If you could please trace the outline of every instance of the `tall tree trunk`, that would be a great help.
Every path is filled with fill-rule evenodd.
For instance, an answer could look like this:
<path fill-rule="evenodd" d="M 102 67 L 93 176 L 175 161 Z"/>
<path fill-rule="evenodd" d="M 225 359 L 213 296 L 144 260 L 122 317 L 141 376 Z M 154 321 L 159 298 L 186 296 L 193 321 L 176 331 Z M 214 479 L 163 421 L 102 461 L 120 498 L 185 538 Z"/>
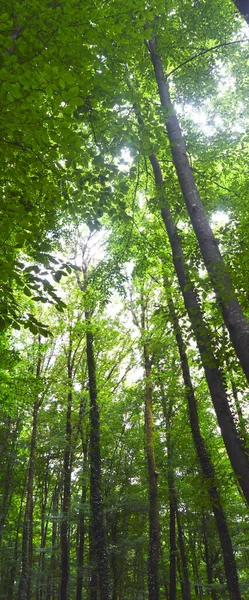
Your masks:
<path fill-rule="evenodd" d="M 169 600 L 176 600 L 176 530 L 175 507 L 175 501 L 174 478 L 172 460 L 172 446 L 170 437 L 170 424 L 168 419 L 167 422 L 167 435 L 168 457 L 168 477 L 169 499 L 169 506 L 170 528 L 170 562 L 169 585 L 170 585 Z"/>
<path fill-rule="evenodd" d="M 35 465 L 35 455 L 37 436 L 38 413 L 43 399 L 39 399 L 34 403 L 33 410 L 32 430 L 30 446 L 30 450 L 28 471 L 27 494 L 23 526 L 22 547 L 21 575 L 20 579 L 18 597 L 19 600 L 30 600 L 31 594 L 31 579 L 32 557 L 32 530 L 33 508 L 33 488 Z M 41 374 L 41 340 L 39 334 L 38 339 L 38 354 L 36 370 L 36 380 L 38 380 Z"/>
<path fill-rule="evenodd" d="M 76 600 L 82 600 L 83 571 L 84 548 L 85 544 L 85 518 L 84 507 L 86 500 L 87 489 L 86 476 L 88 458 L 87 453 L 87 443 L 82 443 L 83 455 L 82 484 L 81 499 L 81 503 L 79 511 L 79 518 L 78 527 L 79 543 L 77 551 L 77 571 L 76 594 Z"/>
<path fill-rule="evenodd" d="M 149 544 L 148 567 L 148 582 L 149 600 L 159 600 L 159 549 L 160 545 L 159 536 L 159 522 L 158 493 L 157 486 L 158 474 L 156 468 L 154 446 L 153 423 L 153 414 L 152 399 L 153 393 L 151 375 L 151 365 L 149 355 L 148 345 L 145 343 L 143 347 L 145 376 L 145 420 L 146 442 L 146 450 L 148 469 L 149 495 Z M 142 332 L 145 333 L 144 320 L 143 314 Z"/>
<path fill-rule="evenodd" d="M 174 494 L 174 505 L 177 524 L 178 532 L 178 541 L 181 560 L 182 573 L 183 577 L 182 584 L 182 592 L 183 600 L 191 600 L 190 584 L 187 557 L 185 545 L 184 534 L 180 515 L 178 506 L 178 502 L 176 492 L 174 487 L 172 491 Z"/>
<path fill-rule="evenodd" d="M 2 507 L 0 519 L 0 546 L 1 544 L 3 531 L 9 508 L 11 501 L 11 495 L 10 490 L 12 478 L 12 472 L 14 460 L 16 439 L 17 435 L 18 424 L 16 424 L 15 430 L 12 434 L 12 438 L 11 442 L 10 451 L 8 454 L 7 460 L 6 473 L 4 479 L 4 487 L 3 494 Z"/>
<path fill-rule="evenodd" d="M 206 516 L 203 512 L 203 536 L 204 544 L 205 558 L 207 573 L 208 584 L 210 588 L 210 593 L 212 600 L 217 600 L 217 596 L 213 583 L 213 568 L 210 554 L 209 545 L 208 526 Z"/>
<path fill-rule="evenodd" d="M 39 405 L 40 407 L 39 401 L 36 401 L 33 408 L 33 417 L 32 432 L 30 448 L 30 452 L 28 472 L 28 478 L 26 503 L 23 526 L 22 545 L 21 577 L 19 587 L 19 594 L 18 596 L 19 600 L 30 600 L 31 582 L 31 563 L 30 548 L 32 532 L 33 504 L 33 486 L 35 462 L 35 454 L 37 434 L 37 428 Z"/>
<path fill-rule="evenodd" d="M 44 551 L 46 544 L 46 538 L 48 522 L 46 520 L 46 515 L 48 495 L 48 488 L 49 466 L 49 462 L 50 458 L 48 456 L 46 463 L 44 479 L 41 484 L 42 491 L 41 492 L 41 540 L 40 545 L 41 551 L 39 554 L 38 566 L 36 588 L 36 600 L 42 600 L 43 596 L 43 590 L 45 589 L 44 582 L 44 564 L 45 556 Z"/>
<path fill-rule="evenodd" d="M 111 518 L 111 531 L 110 533 L 111 543 L 113 550 L 111 557 L 112 581 L 113 579 L 112 594 L 112 600 L 118 600 L 118 559 L 116 551 L 117 543 L 118 521 L 118 517 L 117 513 L 114 513 Z"/>
<path fill-rule="evenodd" d="M 89 531 L 89 561 L 90 565 L 89 588 L 89 600 L 98 600 L 98 577 L 96 561 L 96 557 L 95 546 L 93 538 L 93 531 L 92 522 L 90 522 Z"/>
<path fill-rule="evenodd" d="M 248 504 L 249 504 L 249 461 L 246 449 L 243 444 L 237 431 L 229 405 L 226 391 L 212 347 L 212 336 L 204 320 L 196 293 L 189 277 L 187 266 L 185 262 L 179 237 L 169 209 L 166 203 L 166 199 L 163 189 L 163 181 L 161 169 L 156 156 L 152 153 L 150 160 L 154 172 L 155 182 L 159 190 L 160 198 L 163 203 L 162 214 L 165 226 L 171 246 L 173 259 L 174 264 L 185 305 L 194 332 L 214 407 L 225 445 L 231 464 Z"/>
<path fill-rule="evenodd" d="M 171 398 L 167 406 L 162 382 L 160 382 L 161 388 L 161 396 L 163 412 L 166 424 L 167 456 L 167 476 L 168 482 L 169 504 L 169 517 L 170 533 L 169 537 L 170 545 L 169 552 L 170 550 L 169 589 L 169 600 L 176 600 L 176 561 L 177 557 L 176 538 L 176 526 L 175 503 L 174 471 L 173 468 L 173 448 L 171 430 L 171 421 L 172 407 L 173 409 Z"/>
<path fill-rule="evenodd" d="M 167 131 L 170 143 L 173 159 L 184 199 L 203 257 L 204 261 L 215 291 L 231 341 L 249 383 L 249 325 L 238 302 L 228 270 L 225 265 L 219 250 L 218 245 L 211 228 L 197 188 L 187 154 L 184 139 L 170 97 L 168 84 L 164 76 L 162 62 L 157 50 L 156 39 L 152 39 L 148 45 L 158 87 L 161 103 L 165 110 Z"/>
<path fill-rule="evenodd" d="M 87 327 L 86 336 L 86 347 L 89 385 L 90 399 L 90 496 L 92 519 L 92 528 L 94 547 L 96 553 L 100 595 L 100 600 L 110 600 L 109 566 L 104 521 L 103 508 L 101 490 L 101 468 L 99 410 L 97 399 L 97 389 L 95 363 L 93 344 L 93 335 L 91 329 L 90 315 L 86 312 L 86 323 Z"/>
<path fill-rule="evenodd" d="M 71 444 L 72 430 L 71 423 L 72 401 L 72 361 L 71 357 L 72 347 L 72 342 L 70 337 L 68 357 L 67 362 L 68 391 L 67 400 L 66 429 L 66 442 L 64 451 L 63 470 L 63 483 L 62 506 L 62 515 L 60 531 L 61 549 L 61 573 L 60 596 L 60 600 L 67 600 L 68 594 L 68 589 L 70 570 L 70 542 L 69 538 L 70 534 L 69 517 L 70 505 L 71 483 Z"/>
<path fill-rule="evenodd" d="M 203 475 L 206 481 L 211 504 L 215 519 L 221 545 L 223 556 L 227 584 L 230 600 L 241 600 L 237 571 L 232 545 L 220 496 L 219 490 L 216 484 L 216 477 L 214 467 L 210 456 L 207 451 L 204 440 L 200 431 L 196 400 L 189 369 L 188 361 L 179 324 L 171 296 L 168 293 L 168 305 L 176 339 L 181 362 L 182 371 L 185 387 L 185 391 L 188 404 L 188 409 L 191 429 L 194 443 Z"/>
<path fill-rule="evenodd" d="M 233 375 L 231 375 L 231 382 L 234 401 L 237 414 L 238 418 L 239 431 L 247 449 L 247 453 L 249 451 L 248 447 L 249 443 L 249 439 L 248 432 L 246 426 L 246 422 L 243 416 L 239 398 L 238 395 L 238 391 L 235 382 L 233 378 Z"/>
<path fill-rule="evenodd" d="M 46 600 L 55 600 L 58 595 L 56 583 L 57 559 L 57 541 L 58 519 L 58 506 L 59 498 L 60 484 L 57 488 L 57 485 L 53 493 L 52 506 L 53 513 L 52 532 L 52 546 L 50 564 L 47 583 L 47 591 Z"/>
<path fill-rule="evenodd" d="M 164 562 L 164 556 L 163 547 L 161 543 L 160 546 L 160 557 L 162 576 L 163 580 L 163 584 L 165 599 L 168 600 L 169 600 L 168 578 L 167 575 Z"/>
<path fill-rule="evenodd" d="M 170 565 L 169 586 L 170 584 L 169 600 L 176 600 L 176 536 L 175 517 L 174 504 L 171 497 L 171 492 L 170 495 L 169 509 L 170 525 Z"/>
<path fill-rule="evenodd" d="M 22 514 L 23 504 L 25 493 L 25 489 L 24 487 L 21 499 L 19 512 L 16 532 L 13 558 L 12 565 L 10 572 L 8 587 L 7 594 L 7 600 L 12 600 L 14 595 L 14 588 L 16 571 L 18 556 L 19 538 L 19 534 L 21 526 L 21 522 Z"/>
<path fill-rule="evenodd" d="M 119 600 L 125 600 L 125 582 L 126 560 L 127 552 L 126 548 L 127 526 L 127 513 L 125 505 L 123 509 L 122 530 L 122 546 L 123 546 L 120 558 L 120 568 L 119 589 Z"/>
<path fill-rule="evenodd" d="M 176 539 L 175 523 L 177 520 L 179 549 L 180 550 L 182 578 L 181 584 L 183 600 L 191 600 L 190 587 L 187 559 L 185 548 L 184 536 L 179 513 L 177 496 L 175 486 L 173 464 L 173 449 L 171 435 L 171 426 L 170 421 L 172 409 L 172 402 L 167 409 L 163 385 L 161 382 L 161 398 L 164 418 L 166 423 L 168 462 L 167 468 L 168 472 L 168 482 L 170 511 L 170 574 L 169 581 L 170 585 L 169 600 L 175 600 L 176 596 L 176 560 L 177 556 Z"/>

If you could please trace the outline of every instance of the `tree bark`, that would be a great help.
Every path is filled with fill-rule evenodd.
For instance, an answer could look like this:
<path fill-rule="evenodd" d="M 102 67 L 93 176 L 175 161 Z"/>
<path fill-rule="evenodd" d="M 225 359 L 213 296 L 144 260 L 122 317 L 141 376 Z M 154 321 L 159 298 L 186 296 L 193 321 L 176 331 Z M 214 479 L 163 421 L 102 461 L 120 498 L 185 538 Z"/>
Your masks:
<path fill-rule="evenodd" d="M 32 534 L 33 503 L 33 486 L 35 462 L 35 454 L 37 434 L 37 428 L 39 405 L 40 407 L 39 401 L 36 401 L 33 408 L 33 418 L 32 433 L 30 447 L 30 454 L 28 472 L 28 479 L 26 503 L 23 526 L 22 547 L 21 575 L 19 587 L 19 593 L 18 598 L 21 600 L 30 600 L 31 586 L 31 569 L 30 542 Z"/>
<path fill-rule="evenodd" d="M 209 547 L 208 538 L 208 533 L 207 520 L 205 514 L 203 514 L 203 537 L 204 543 L 205 559 L 207 572 L 207 576 L 208 582 L 210 589 L 210 593 L 212 600 L 217 600 L 217 596 L 213 583 L 213 568 L 211 560 Z"/>
<path fill-rule="evenodd" d="M 69 354 L 68 352 L 67 363 L 68 390 L 67 401 L 66 428 L 66 442 L 64 451 L 63 468 L 63 484 L 62 507 L 62 514 L 60 531 L 61 551 L 61 572 L 60 595 L 60 600 L 67 600 L 70 571 L 70 542 L 69 537 L 70 533 L 69 520 L 70 500 L 71 490 L 71 444 L 72 430 L 71 423 L 72 401 L 72 363 L 71 359 L 72 343 L 70 338 Z"/>
<path fill-rule="evenodd" d="M 76 595 L 76 600 L 82 600 L 83 571 L 84 548 L 85 544 L 85 522 L 84 505 L 86 501 L 87 487 L 86 479 L 87 463 L 88 459 L 87 454 L 87 443 L 82 443 L 83 451 L 83 466 L 82 481 L 81 504 L 79 514 L 78 530 L 79 536 L 79 544 L 77 552 L 77 572 Z"/>
<path fill-rule="evenodd" d="M 177 524 L 178 532 L 178 541 L 181 560 L 182 572 L 183 577 L 182 584 L 182 592 L 183 600 L 191 600 L 190 584 L 188 566 L 187 556 L 185 547 L 185 543 L 183 529 L 182 525 L 178 506 L 178 502 L 176 493 L 175 488 L 173 488 L 174 492 L 174 506 Z"/>
<path fill-rule="evenodd" d="M 52 534 L 52 549 L 51 553 L 50 566 L 48 575 L 47 586 L 47 591 L 46 600 L 55 600 L 59 594 L 59 590 L 57 590 L 56 582 L 57 560 L 57 542 L 58 520 L 58 507 L 60 486 L 61 484 L 55 488 L 53 493 L 52 506 L 53 511 Z"/>
<path fill-rule="evenodd" d="M 24 498 L 25 496 L 25 489 L 23 489 L 23 491 L 21 499 L 19 512 L 17 526 L 16 534 L 15 539 L 14 552 L 12 564 L 10 571 L 9 581 L 7 593 L 7 600 L 12 600 L 13 598 L 14 593 L 14 589 L 16 570 L 18 558 L 19 535 L 19 533 L 21 526 L 22 511 Z"/>
<path fill-rule="evenodd" d="M 219 490 L 216 484 L 216 477 L 214 467 L 210 456 L 207 451 L 204 440 L 200 431 L 196 400 L 189 369 L 188 360 L 184 347 L 184 343 L 171 296 L 168 294 L 168 302 L 169 310 L 173 325 L 181 362 L 182 372 L 185 386 L 191 430 L 195 447 L 203 475 L 207 483 L 208 491 L 222 549 L 227 585 L 230 600 L 241 600 L 236 564 L 232 544 L 227 525 L 226 519 L 221 500 Z"/>
<path fill-rule="evenodd" d="M 174 472 L 173 467 L 173 448 L 171 432 L 172 401 L 169 401 L 168 408 L 166 405 L 165 395 L 164 394 L 163 384 L 161 381 L 161 397 L 164 417 L 166 424 L 167 454 L 167 475 L 168 483 L 169 503 L 170 539 L 170 553 L 169 586 L 169 600 L 176 600 L 176 561 L 177 557 L 176 538 L 176 527 L 175 504 Z"/>
<path fill-rule="evenodd" d="M 161 201 L 164 206 L 161 212 L 172 250 L 173 261 L 184 301 L 197 343 L 214 407 L 226 449 L 232 466 L 241 488 L 249 506 L 249 459 L 245 448 L 237 431 L 229 405 L 226 391 L 212 347 L 212 336 L 204 320 L 195 290 L 189 277 L 188 270 L 185 262 L 179 237 L 169 209 L 166 203 L 166 199 L 163 189 L 163 181 L 161 169 L 156 156 L 153 154 L 149 157 L 154 173 L 156 186 L 158 187 Z"/>
<path fill-rule="evenodd" d="M 86 346 L 90 401 L 90 496 L 92 519 L 92 529 L 94 548 L 96 554 L 97 562 L 100 596 L 100 600 L 110 600 L 109 566 L 104 522 L 103 509 L 101 490 L 101 468 L 99 410 L 97 399 L 97 389 L 95 363 L 93 345 L 93 336 L 91 330 L 90 316 L 86 312 L 86 323 L 87 327 L 86 336 Z"/>
<path fill-rule="evenodd" d="M 161 397 L 163 413 L 166 425 L 168 459 L 168 481 L 170 505 L 170 526 L 172 530 L 170 528 L 170 589 L 169 600 L 173 600 L 176 596 L 176 564 L 177 552 L 175 536 L 175 521 L 177 522 L 178 532 L 178 540 L 181 560 L 182 574 L 181 584 L 183 600 L 191 600 L 190 585 L 188 570 L 187 555 L 186 556 L 184 537 L 178 506 L 177 496 L 175 486 L 173 464 L 172 465 L 173 455 L 173 449 L 171 437 L 171 421 L 172 402 L 167 409 L 163 385 L 161 382 Z M 172 520 L 174 514 L 174 525 L 171 525 L 171 518 Z"/>
<path fill-rule="evenodd" d="M 187 154 L 184 139 L 170 97 L 168 84 L 164 76 L 162 62 L 157 50 L 156 40 L 152 38 L 148 45 L 158 87 L 161 103 L 165 110 L 166 120 L 166 126 L 171 148 L 173 160 L 187 209 L 203 256 L 204 262 L 208 272 L 222 312 L 225 324 L 229 332 L 231 342 L 249 383 L 249 325 L 238 302 L 229 273 L 219 250 L 218 245 L 211 228 L 195 182 Z"/>
<path fill-rule="evenodd" d="M 146 450 L 148 469 L 149 497 L 149 544 L 148 567 L 148 582 L 149 600 L 159 600 L 159 549 L 160 545 L 159 534 L 159 520 L 158 497 L 158 491 L 157 487 L 158 479 L 158 474 L 156 468 L 154 446 L 153 423 L 153 412 L 152 399 L 153 393 L 151 377 L 151 365 L 149 355 L 148 345 L 145 343 L 143 347 L 145 376 L 145 420 L 146 442 Z M 144 314 L 142 317 L 143 322 L 142 327 L 142 332 L 145 333 L 144 328 Z"/>
<path fill-rule="evenodd" d="M 40 546 L 41 550 L 44 550 L 46 546 L 46 538 L 47 532 L 48 522 L 46 522 L 46 515 L 48 495 L 48 488 L 49 466 L 50 468 L 49 459 L 49 455 L 46 462 L 44 478 L 41 486 L 42 490 L 41 507 L 41 544 Z M 45 589 L 44 582 L 44 564 L 45 556 L 43 551 L 39 553 L 38 567 L 36 587 L 36 600 L 43 600 L 43 590 Z"/>
<path fill-rule="evenodd" d="M 19 586 L 18 599 L 21 600 L 30 600 L 31 596 L 31 579 L 32 557 L 32 530 L 33 508 L 33 487 L 35 467 L 35 456 L 37 437 L 38 413 L 43 399 L 37 399 L 33 406 L 33 414 L 29 461 L 28 471 L 27 494 L 23 526 L 22 547 L 21 574 Z M 38 381 L 41 374 L 41 340 L 39 334 L 38 339 L 38 355 L 36 369 L 36 380 Z"/>

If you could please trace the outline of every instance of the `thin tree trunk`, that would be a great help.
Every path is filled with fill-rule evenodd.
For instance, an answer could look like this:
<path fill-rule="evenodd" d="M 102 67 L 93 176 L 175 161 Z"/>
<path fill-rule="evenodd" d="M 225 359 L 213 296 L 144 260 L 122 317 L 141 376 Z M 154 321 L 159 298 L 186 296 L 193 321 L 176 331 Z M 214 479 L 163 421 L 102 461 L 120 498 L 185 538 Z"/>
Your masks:
<path fill-rule="evenodd" d="M 92 522 L 90 522 L 89 531 L 89 558 L 90 566 L 89 589 L 89 600 L 98 600 L 98 576 L 96 562 L 96 557 L 95 546 L 93 538 L 93 531 Z"/>
<path fill-rule="evenodd" d="M 183 600 L 191 600 L 190 584 L 188 568 L 188 564 L 185 546 L 184 534 L 179 511 L 177 497 L 176 492 L 174 487 L 171 492 L 174 492 L 174 502 L 175 512 L 178 530 L 178 539 L 182 570 L 183 579 L 182 584 L 182 592 Z"/>
<path fill-rule="evenodd" d="M 32 433 L 31 436 L 28 472 L 27 493 L 23 527 L 22 546 L 21 576 L 19 585 L 18 600 L 30 600 L 31 592 L 31 579 L 32 557 L 32 530 L 33 508 L 33 488 L 35 465 L 35 455 L 37 436 L 38 413 L 42 400 L 36 400 L 33 407 Z M 39 335 L 38 337 L 38 356 L 36 370 L 36 379 L 38 380 L 41 374 L 41 355 L 40 348 L 41 340 Z"/>
<path fill-rule="evenodd" d="M 117 542 L 118 520 L 118 516 L 116 512 L 111 518 L 111 543 L 113 550 L 111 557 L 112 581 L 113 579 L 112 594 L 112 600 L 118 600 L 118 560 L 116 552 Z"/>
<path fill-rule="evenodd" d="M 212 463 L 211 458 L 206 449 L 204 440 L 201 434 L 200 429 L 195 395 L 191 379 L 187 356 L 184 348 L 184 344 L 181 332 L 171 296 L 168 293 L 168 305 L 176 339 L 181 362 L 182 372 L 185 386 L 191 430 L 195 447 L 198 457 L 203 475 L 207 483 L 208 491 L 215 519 L 221 545 L 223 556 L 226 577 L 230 600 L 241 600 L 236 564 L 234 556 L 232 544 L 227 525 L 218 488 L 216 484 L 216 477 L 214 467 Z"/>
<path fill-rule="evenodd" d="M 167 576 L 164 562 L 163 547 L 161 543 L 160 546 L 160 555 L 162 571 L 163 583 L 165 599 L 168 600 L 169 600 L 168 577 L 167 579 Z"/>
<path fill-rule="evenodd" d="M 36 589 L 36 600 L 42 600 L 44 587 L 44 560 L 45 558 L 44 551 L 46 544 L 47 525 L 45 517 L 46 517 L 47 502 L 48 496 L 48 487 L 49 465 L 49 457 L 47 458 L 44 479 L 41 486 L 42 487 L 41 510 L 41 551 L 39 555 L 38 566 L 37 578 Z"/>
<path fill-rule="evenodd" d="M 79 536 L 79 544 L 77 552 L 77 571 L 76 594 L 76 600 L 82 600 L 83 571 L 84 548 L 85 544 L 85 520 L 84 505 L 86 501 L 87 487 L 86 478 L 87 464 L 88 460 L 87 451 L 87 443 L 83 443 L 83 466 L 82 481 L 81 504 L 79 514 L 78 532 Z"/>
<path fill-rule="evenodd" d="M 99 409 L 97 399 L 97 389 L 95 363 L 93 345 L 93 338 L 89 314 L 86 312 L 86 323 L 87 327 L 86 338 L 86 347 L 89 385 L 90 399 L 90 497 L 92 517 L 92 529 L 94 546 L 97 560 L 98 573 L 100 596 L 100 600 L 110 600 L 110 593 L 109 570 L 108 557 L 106 541 L 101 490 L 101 473 L 100 440 Z"/>
<path fill-rule="evenodd" d="M 33 408 L 33 420 L 31 441 L 30 448 L 30 453 L 28 473 L 28 479 L 26 503 L 23 526 L 22 547 L 22 554 L 21 577 L 19 587 L 19 594 L 18 596 L 19 600 L 30 600 L 30 583 L 31 573 L 30 550 L 30 541 L 32 529 L 33 497 L 33 486 L 35 462 L 35 455 L 37 432 L 37 426 L 39 406 L 40 406 L 39 401 L 36 401 Z"/>
<path fill-rule="evenodd" d="M 63 470 L 63 484 L 62 507 L 62 515 L 60 531 L 61 547 L 61 573 L 60 596 L 60 600 L 67 600 L 68 594 L 68 588 L 70 572 L 70 547 L 69 534 L 70 530 L 69 523 L 70 499 L 71 489 L 71 444 L 72 430 L 71 423 L 72 401 L 72 364 L 71 359 L 72 343 L 70 337 L 70 342 L 69 351 L 67 359 L 68 393 L 67 398 L 66 432 L 66 442 L 64 451 Z"/>
<path fill-rule="evenodd" d="M 7 600 L 11 600 L 13 599 L 14 591 L 15 577 L 18 557 L 19 536 L 21 521 L 23 504 L 25 493 L 25 487 L 23 490 L 20 506 L 17 525 L 16 535 L 15 539 L 14 554 L 12 564 L 12 566 L 10 570 L 10 574 L 7 595 Z"/>
<path fill-rule="evenodd" d="M 159 520 L 158 497 L 157 483 L 158 479 L 158 475 L 156 467 L 154 447 L 153 422 L 153 416 L 152 397 L 153 393 L 151 377 L 151 365 L 149 356 L 148 345 L 144 344 L 143 348 L 144 356 L 144 366 L 146 379 L 145 384 L 145 419 L 146 441 L 146 450 L 148 469 L 149 495 L 149 544 L 148 567 L 148 582 L 149 600 L 159 600 L 159 549 L 160 545 L 159 534 Z M 143 319 L 142 331 L 144 332 L 144 314 Z"/>
<path fill-rule="evenodd" d="M 12 473 L 14 458 L 15 446 L 16 442 L 17 430 L 17 425 L 16 428 L 12 435 L 12 439 L 11 444 L 10 451 L 8 455 L 6 473 L 4 479 L 4 487 L 3 494 L 2 509 L 0 519 L 0 544 L 1 546 L 3 530 L 11 501 L 10 489 L 12 478 Z"/>
<path fill-rule="evenodd" d="M 119 600 L 125 600 L 125 580 L 126 562 L 126 558 L 127 552 L 126 548 L 127 526 L 127 515 L 125 505 L 123 509 L 122 530 L 122 546 L 123 546 L 120 559 L 120 577 L 119 582 L 120 580 L 119 589 Z"/>
<path fill-rule="evenodd" d="M 208 530 L 205 513 L 204 515 L 203 513 L 203 536 L 204 544 L 205 558 L 207 573 L 208 584 L 210 589 L 210 593 L 212 600 L 217 600 L 217 596 L 213 583 L 213 571 L 210 554 L 209 548 L 208 537 Z"/>
<path fill-rule="evenodd" d="M 249 440 L 248 433 L 246 427 L 246 423 L 242 413 L 242 411 L 238 395 L 238 391 L 232 375 L 231 378 L 231 382 L 234 401 L 238 418 L 238 423 L 241 436 L 247 448 L 247 453 L 248 451 L 248 446 Z"/>
<path fill-rule="evenodd" d="M 172 155 L 185 202 L 203 257 L 204 261 L 215 291 L 231 341 L 249 383 L 249 325 L 238 302 L 228 270 L 225 265 L 219 250 L 218 245 L 208 221 L 193 175 L 187 154 L 184 139 L 170 97 L 168 84 L 164 76 L 162 62 L 157 50 L 156 40 L 152 38 L 148 45 L 158 87 L 161 103 L 165 110 L 167 131 L 171 147 Z"/>
<path fill-rule="evenodd" d="M 53 498 L 52 505 L 53 511 L 52 534 L 52 549 L 51 554 L 49 574 L 48 575 L 46 600 L 55 600 L 56 596 L 58 597 L 58 593 L 57 593 L 55 581 L 56 580 L 57 562 L 56 558 L 57 544 L 58 517 L 59 488 L 56 487 L 53 494 Z"/>
<path fill-rule="evenodd" d="M 168 460 L 168 482 L 170 506 L 170 574 L 169 581 L 170 585 L 169 600 L 175 600 L 176 596 L 176 563 L 177 555 L 176 540 L 175 521 L 177 522 L 178 532 L 178 540 L 181 559 L 182 575 L 182 579 L 181 583 L 183 600 L 191 600 L 190 589 L 190 585 L 188 572 L 188 568 L 183 531 L 179 514 L 177 496 L 175 488 L 173 465 L 172 463 L 173 457 L 173 450 L 171 438 L 171 429 L 170 420 L 172 408 L 172 403 L 167 410 L 163 385 L 161 382 L 161 398 L 164 418 L 166 423 Z"/>
<path fill-rule="evenodd" d="M 175 503 L 174 471 L 173 470 L 173 449 L 171 431 L 172 400 L 170 400 L 167 408 L 164 392 L 163 384 L 161 381 L 161 397 L 163 412 L 166 424 L 167 454 L 167 476 L 168 482 L 169 504 L 169 521 L 170 529 L 169 536 L 170 545 L 169 552 L 170 550 L 169 589 L 169 600 L 176 600 L 176 561 L 177 557 L 176 538 L 176 526 Z"/>
<path fill-rule="evenodd" d="M 174 264 L 184 301 L 197 343 L 214 407 L 225 445 L 231 464 L 248 504 L 249 504 L 249 461 L 247 452 L 238 434 L 229 405 L 226 391 L 212 347 L 212 336 L 205 322 L 196 294 L 189 276 L 177 230 L 168 207 L 163 189 L 163 180 L 160 166 L 156 156 L 152 153 L 150 160 L 154 172 L 155 182 L 159 189 L 160 197 L 164 204 L 161 212 L 167 232 L 171 246 L 173 259 Z"/>
<path fill-rule="evenodd" d="M 169 596 L 169 600 L 176 600 L 176 529 L 175 508 L 175 504 L 174 497 L 175 493 L 174 488 L 174 478 L 172 460 L 172 448 L 170 432 L 170 425 L 168 421 L 167 426 L 167 435 L 168 457 L 168 477 L 169 499 L 169 506 L 170 528 L 170 564 L 169 583 L 170 589 Z"/>

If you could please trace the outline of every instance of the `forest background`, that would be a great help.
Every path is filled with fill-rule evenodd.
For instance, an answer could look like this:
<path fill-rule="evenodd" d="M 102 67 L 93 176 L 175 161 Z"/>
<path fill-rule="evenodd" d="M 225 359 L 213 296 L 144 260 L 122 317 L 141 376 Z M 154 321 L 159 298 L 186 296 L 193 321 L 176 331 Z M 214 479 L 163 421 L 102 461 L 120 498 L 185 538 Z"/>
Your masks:
<path fill-rule="evenodd" d="M 248 107 L 249 61 L 248 1 L 213 0 L 103 1 L 50 0 L 2 1 L 0 17 L 1 190 L 0 253 L 1 278 L 0 325 L 1 378 L 0 439 L 0 598 L 11 600 L 208 600 L 249 600 L 249 447 L 248 412 L 249 353 L 248 216 L 249 116 Z"/>

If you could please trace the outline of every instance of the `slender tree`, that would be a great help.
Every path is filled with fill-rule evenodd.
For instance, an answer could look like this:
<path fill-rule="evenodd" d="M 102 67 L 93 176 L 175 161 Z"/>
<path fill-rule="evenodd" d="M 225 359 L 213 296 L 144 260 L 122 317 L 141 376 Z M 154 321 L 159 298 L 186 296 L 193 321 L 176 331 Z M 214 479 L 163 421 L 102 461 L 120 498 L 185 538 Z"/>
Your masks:
<path fill-rule="evenodd" d="M 180 241 L 177 231 L 168 206 L 165 201 L 165 194 L 163 190 L 163 179 L 161 169 L 159 163 L 155 154 L 151 154 L 150 159 L 154 173 L 156 185 L 158 186 L 159 194 L 163 207 L 161 212 L 172 250 L 173 261 L 182 293 L 185 305 L 196 339 L 211 396 L 227 452 L 236 476 L 242 489 L 248 504 L 249 504 L 249 462 L 246 450 L 237 432 L 228 401 L 226 391 L 217 362 L 215 358 L 211 343 L 212 336 L 205 323 L 197 296 L 189 276 Z"/>
<path fill-rule="evenodd" d="M 151 359 L 149 351 L 148 334 L 146 330 L 146 318 L 145 313 L 146 309 L 144 293 L 141 297 L 141 333 L 143 341 L 143 356 L 145 376 L 145 420 L 146 442 L 146 450 L 148 469 L 149 495 L 149 545 L 148 568 L 148 582 L 149 600 L 159 600 L 159 550 L 160 546 L 159 533 L 159 518 L 158 495 L 158 474 L 155 457 L 153 427 L 153 394 L 151 368 Z"/>
<path fill-rule="evenodd" d="M 66 428 L 65 445 L 63 461 L 63 481 L 62 504 L 62 516 L 60 530 L 61 554 L 61 573 L 60 596 L 60 600 L 66 600 L 68 596 L 68 589 L 70 569 L 70 543 L 69 539 L 70 533 L 69 515 L 71 494 L 71 477 L 72 427 L 71 423 L 72 403 L 72 383 L 74 359 L 75 353 L 72 352 L 72 334 L 70 330 L 69 335 L 69 347 L 67 353 L 67 384 L 68 388 L 67 401 L 66 424 Z"/>
<path fill-rule="evenodd" d="M 218 532 L 222 550 L 228 591 L 230 600 L 241 600 L 236 564 L 232 544 L 222 503 L 218 487 L 216 481 L 216 476 L 213 464 L 210 456 L 206 448 L 205 443 L 200 431 L 195 394 L 191 379 L 187 356 L 184 348 L 184 344 L 172 298 L 169 293 L 168 298 L 168 304 L 177 343 L 180 358 L 188 405 L 189 417 L 192 434 L 195 447 L 204 477 L 207 483 L 208 491 Z"/>
<path fill-rule="evenodd" d="M 200 198 L 188 157 L 184 140 L 174 108 L 171 102 L 168 83 L 164 75 L 162 62 L 158 50 L 157 42 L 155 37 L 148 42 L 148 46 L 162 105 L 165 111 L 166 119 L 166 126 L 171 148 L 172 156 L 187 209 L 201 249 L 202 255 L 216 294 L 231 341 L 248 381 L 249 381 L 249 325 L 238 302 L 229 273 L 220 253 L 217 242 L 210 226 L 204 207 Z"/>
<path fill-rule="evenodd" d="M 27 487 L 25 510 L 23 525 L 22 542 L 22 557 L 21 574 L 18 593 L 20 600 L 30 600 L 31 596 L 31 587 L 32 549 L 32 530 L 33 508 L 33 488 L 35 468 L 35 456 L 37 437 L 38 413 L 42 403 L 43 397 L 42 395 L 35 400 L 33 407 L 32 426 L 32 431 L 30 445 L 30 450 L 28 470 Z M 35 377 L 36 379 L 36 385 L 39 385 L 39 381 L 41 374 L 42 361 L 41 348 L 41 338 L 39 334 L 38 339 L 38 352 Z"/>

